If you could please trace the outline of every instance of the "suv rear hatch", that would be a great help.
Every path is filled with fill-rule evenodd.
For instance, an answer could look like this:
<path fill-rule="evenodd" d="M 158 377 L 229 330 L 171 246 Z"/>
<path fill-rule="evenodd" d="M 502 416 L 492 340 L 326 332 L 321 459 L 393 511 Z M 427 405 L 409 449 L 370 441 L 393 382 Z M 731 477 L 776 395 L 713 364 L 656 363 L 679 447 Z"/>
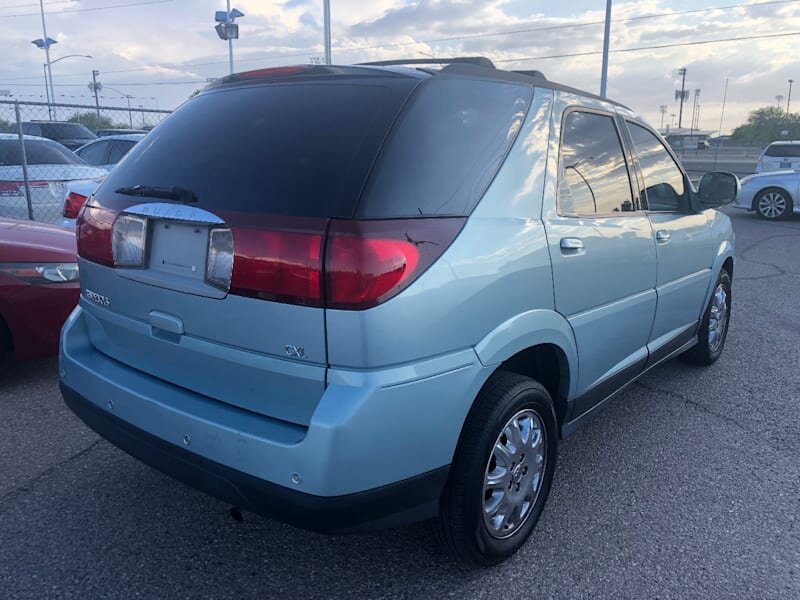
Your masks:
<path fill-rule="evenodd" d="M 322 258 L 323 242 L 330 217 L 350 217 L 381 143 L 403 103 L 419 80 L 405 76 L 372 76 L 360 78 L 332 77 L 323 81 L 293 80 L 284 84 L 245 81 L 204 92 L 181 107 L 132 150 L 123 165 L 111 173 L 86 206 L 78 226 L 83 288 L 90 340 L 97 349 L 120 362 L 174 384 L 239 407 L 293 423 L 307 425 L 325 387 L 326 350 L 324 313 L 319 282 L 313 278 Z M 111 246 L 111 226 L 126 214 L 125 232 L 117 226 L 116 268 Z M 230 291 L 215 284 L 209 267 L 229 278 Z M 145 231 L 143 260 L 136 253 L 140 226 Z M 230 236 L 236 240 L 236 268 L 231 272 Z"/>
<path fill-rule="evenodd" d="M 792 169 L 796 170 L 800 169 L 800 143 L 773 143 L 768 146 L 761 158 L 761 172 L 767 172 Z"/>
<path fill-rule="evenodd" d="M 307 425 L 324 391 L 328 355 L 325 321 L 336 312 L 367 309 L 403 291 L 447 249 L 498 170 L 516 137 L 533 93 L 530 85 L 352 67 L 289 67 L 239 74 L 227 78 L 186 103 L 138 144 L 85 205 L 76 228 L 90 341 L 100 351 L 129 366 L 214 399 L 294 424 Z"/>

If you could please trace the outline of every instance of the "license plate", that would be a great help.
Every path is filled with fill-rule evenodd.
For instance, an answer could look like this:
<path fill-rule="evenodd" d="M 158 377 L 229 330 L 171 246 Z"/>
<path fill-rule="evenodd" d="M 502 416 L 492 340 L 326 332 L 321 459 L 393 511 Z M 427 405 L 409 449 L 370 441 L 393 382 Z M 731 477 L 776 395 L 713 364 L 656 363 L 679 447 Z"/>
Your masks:
<path fill-rule="evenodd" d="M 780 165 L 780 169 L 791 169 L 792 162 L 781 162 Z"/>

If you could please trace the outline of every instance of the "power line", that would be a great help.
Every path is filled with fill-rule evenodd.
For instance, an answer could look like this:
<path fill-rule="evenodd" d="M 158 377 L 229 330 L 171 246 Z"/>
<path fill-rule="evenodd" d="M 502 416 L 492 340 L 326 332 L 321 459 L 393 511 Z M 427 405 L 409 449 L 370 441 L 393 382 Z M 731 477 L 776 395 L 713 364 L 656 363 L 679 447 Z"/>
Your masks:
<path fill-rule="evenodd" d="M 686 46 L 702 45 L 759 39 L 785 37 L 800 35 L 800 31 L 796 32 L 792 32 L 773 34 L 767 34 L 727 38 L 716 40 L 704 40 L 669 44 L 655 45 L 631 48 L 613 49 L 608 52 L 614 53 L 633 52 L 647 50 L 661 49 Z M 515 58 L 495 60 L 494 63 L 522 62 L 525 61 L 587 56 L 601 54 L 601 51 L 586 51 L 588 52 L 569 53 L 565 54 Z"/>
<path fill-rule="evenodd" d="M 333 49 L 338 53 L 409 46 L 461 40 L 566 29 L 605 24 L 603 20 L 599 20 L 506 31 L 484 33 L 416 41 Z M 693 9 L 613 19 L 612 22 L 628 22 L 701 13 L 747 7 L 777 5 L 795 3 L 800 0 L 770 0 L 763 2 L 734 4 L 701 9 Z M 143 67 L 103 71 L 107 74 L 114 74 L 150 71 L 155 68 L 163 68 L 179 70 L 189 67 L 225 65 L 228 61 L 211 61 L 166 65 L 154 65 Z M 272 59 L 292 58 L 306 55 L 317 48 L 308 48 L 302 52 L 266 55 L 259 57 L 239 59 L 239 63 L 256 62 Z M 98 10 L 145 4 L 165 3 L 172 0 L 151 0 L 143 2 L 86 9 L 76 9 L 68 12 L 75 12 L 79 10 Z M 520 60 L 538 60 L 593 55 L 601 52 L 587 52 L 519 59 Z M 38 75 L 5 80 L 9 82 L 38 78 Z M 655 49 L 665 47 L 676 47 L 684 44 L 646 47 L 641 49 Z M 83 73 L 61 74 L 60 77 L 84 76 L 84 72 Z M 634 51 L 637 49 L 617 49 L 610 52 Z M 510 58 L 494 62 L 514 62 Z M 702 43 L 716 43 L 716 41 L 707 41 Z M 744 39 L 758 39 L 756 38 L 740 38 Z"/>
<path fill-rule="evenodd" d="M 0 8 L 0 9 L 4 10 L 12 8 L 20 8 L 32 6 L 39 6 L 39 3 L 34 3 L 33 2 L 29 3 L 12 5 L 7 5 Z M 79 1 L 77 0 L 52 0 L 44 3 L 45 7 L 56 4 L 67 4 Z"/>
<path fill-rule="evenodd" d="M 49 13 L 48 14 L 52 16 L 68 13 L 84 12 L 108 10 L 146 5 L 158 4 L 172 2 L 172 0 L 147 0 L 143 1 L 95 7 L 90 7 L 70 9 L 66 9 Z M 7 15 L 0 15 L 0 18 L 10 18 L 32 16 L 39 16 L 41 12 L 32 12 L 30 13 L 22 13 Z"/>

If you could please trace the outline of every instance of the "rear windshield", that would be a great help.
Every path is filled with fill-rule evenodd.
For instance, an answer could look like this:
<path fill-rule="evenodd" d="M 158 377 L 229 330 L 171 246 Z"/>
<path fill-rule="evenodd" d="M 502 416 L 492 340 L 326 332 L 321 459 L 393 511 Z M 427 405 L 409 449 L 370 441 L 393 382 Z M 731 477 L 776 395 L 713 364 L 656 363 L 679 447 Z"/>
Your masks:
<path fill-rule="evenodd" d="M 25 145 L 27 164 L 31 165 L 48 164 L 65 165 L 69 164 L 84 165 L 85 162 L 66 148 L 57 143 L 45 140 L 26 140 Z M 0 140 L 0 166 L 22 165 L 22 158 L 19 142 L 15 140 Z"/>
<path fill-rule="evenodd" d="M 198 205 L 206 209 L 317 217 L 351 217 L 367 176 L 381 145 L 405 100 L 418 81 L 410 78 L 371 78 L 354 81 L 257 85 L 213 91 L 199 95 L 172 114 L 130 152 L 124 163 L 107 178 L 101 192 L 103 197 L 121 187 L 137 185 L 154 186 L 179 186 L 192 190 L 198 198 Z"/>
<path fill-rule="evenodd" d="M 800 157 L 800 144 L 772 144 L 765 150 L 765 156 L 774 157 Z"/>
<path fill-rule="evenodd" d="M 39 123 L 44 136 L 56 139 L 95 139 L 95 134 L 82 124 L 76 123 Z"/>

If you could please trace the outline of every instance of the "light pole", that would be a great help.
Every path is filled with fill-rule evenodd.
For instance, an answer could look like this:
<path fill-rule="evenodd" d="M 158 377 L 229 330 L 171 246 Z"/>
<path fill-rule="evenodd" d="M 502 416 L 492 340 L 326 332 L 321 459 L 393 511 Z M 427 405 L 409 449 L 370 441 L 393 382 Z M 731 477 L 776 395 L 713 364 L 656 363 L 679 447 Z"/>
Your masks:
<path fill-rule="evenodd" d="M 775 96 L 776 101 L 779 112 L 782 106 L 782 102 L 784 98 L 784 96 L 779 94 Z"/>
<path fill-rule="evenodd" d="M 53 85 L 52 74 L 52 65 L 62 60 L 70 58 L 85 58 L 90 59 L 94 58 L 90 55 L 84 54 L 69 54 L 50 61 L 50 83 L 52 100 L 55 105 L 56 99 Z"/>
<path fill-rule="evenodd" d="M 116 92 L 120 94 L 127 100 L 127 104 L 129 116 L 129 125 L 132 130 L 133 128 L 132 117 L 131 104 L 130 100 L 134 97 L 119 90 L 115 88 L 109 86 L 105 86 L 106 88 Z"/>
<path fill-rule="evenodd" d="M 53 89 L 51 64 L 49 52 L 50 46 L 58 42 L 57 41 L 47 36 L 45 16 L 44 5 L 43 0 L 39 0 L 42 26 L 43 36 L 41 39 L 33 40 L 32 43 L 45 51 L 46 59 L 46 66 L 50 88 L 50 94 L 54 103 L 55 99 Z M 53 114 L 55 114 L 55 109 L 53 109 Z"/>
<path fill-rule="evenodd" d="M 608 60 L 610 37 L 611 14 L 612 6 L 612 0 L 607 0 L 606 7 L 606 11 L 604 31 L 604 37 L 601 72 L 600 97 L 606 98 L 607 84 Z"/>
<path fill-rule="evenodd" d="M 664 128 L 664 119 L 668 109 L 668 105 L 660 105 L 659 110 L 659 111 L 661 115 L 661 124 L 660 129 L 663 130 Z"/>
<path fill-rule="evenodd" d="M 214 27 L 220 39 L 227 40 L 228 44 L 229 60 L 229 71 L 232 75 L 234 71 L 233 60 L 233 47 L 232 43 L 233 39 L 238 39 L 239 35 L 238 24 L 234 23 L 237 18 L 245 16 L 244 13 L 235 8 L 231 9 L 231 1 L 227 0 L 227 11 L 215 11 L 215 20 L 218 24 Z"/>
<path fill-rule="evenodd" d="M 331 35 L 330 12 L 330 0 L 323 0 L 323 9 L 324 31 L 324 41 L 325 63 L 326 64 L 330 65 L 332 60 L 331 51 Z M 610 4 L 611 0 L 608 0 Z"/>
<path fill-rule="evenodd" d="M 788 82 L 789 84 L 787 100 L 787 107 L 786 111 L 787 113 L 787 117 L 790 113 L 790 105 L 792 89 L 793 84 L 794 80 L 789 78 Z"/>

